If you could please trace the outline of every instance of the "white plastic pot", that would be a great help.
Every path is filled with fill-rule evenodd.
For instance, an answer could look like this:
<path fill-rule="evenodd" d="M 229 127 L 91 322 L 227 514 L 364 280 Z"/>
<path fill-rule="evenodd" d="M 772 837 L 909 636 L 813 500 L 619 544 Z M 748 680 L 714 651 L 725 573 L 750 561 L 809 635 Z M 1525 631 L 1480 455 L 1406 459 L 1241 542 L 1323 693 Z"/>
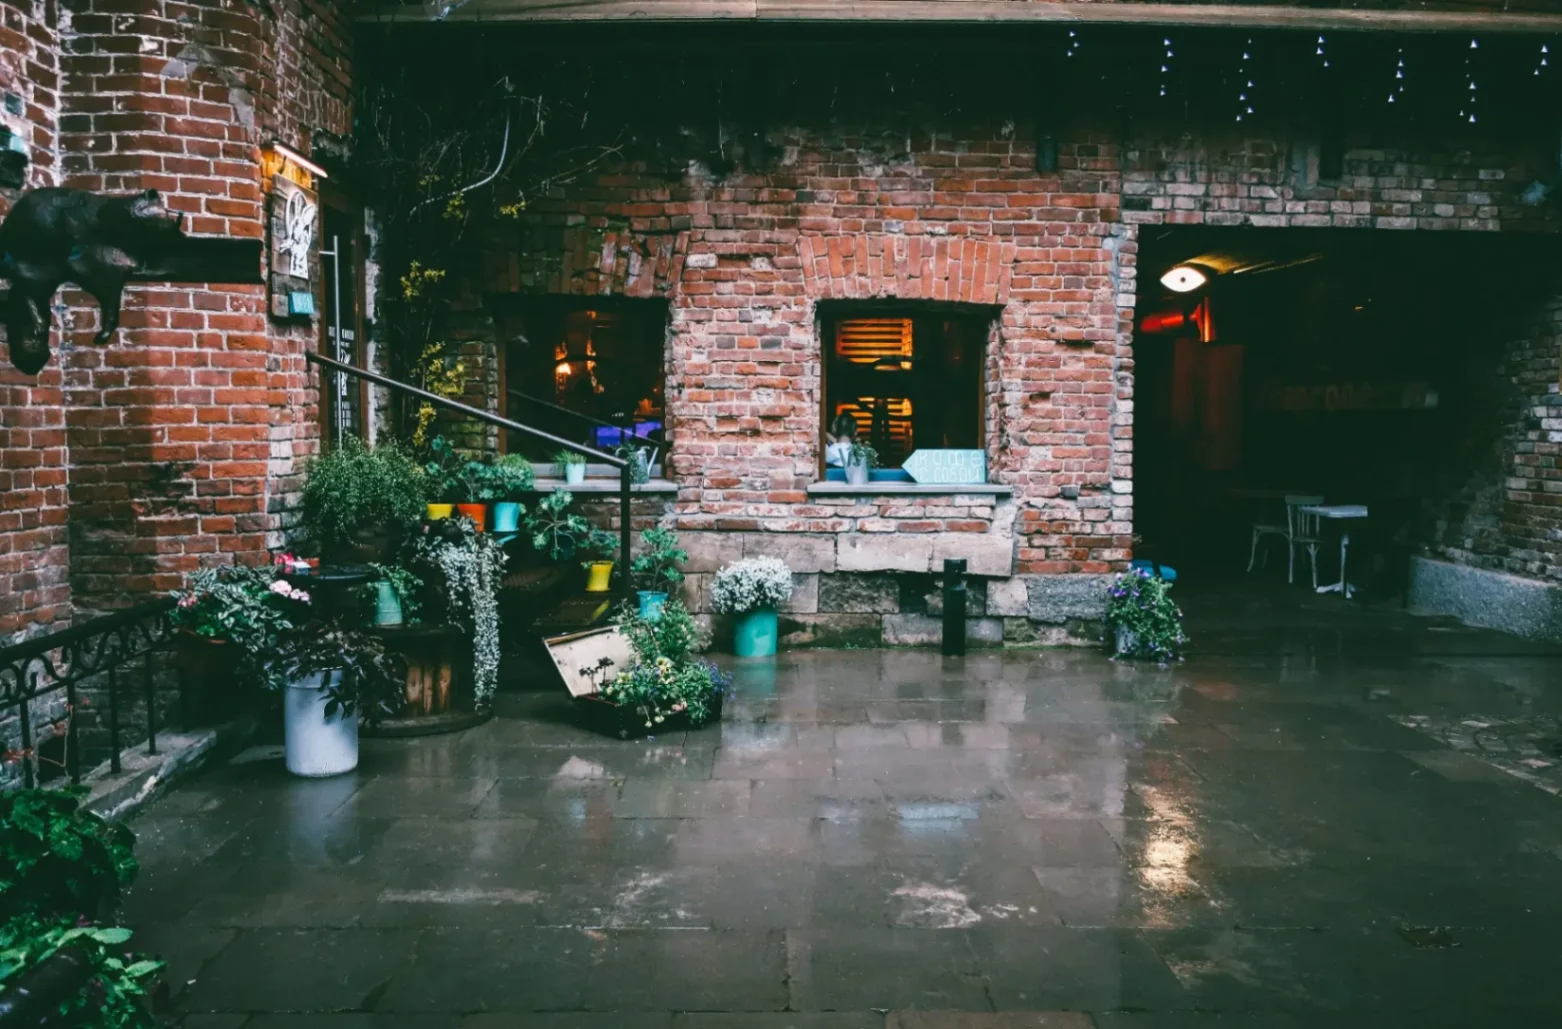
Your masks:
<path fill-rule="evenodd" d="M 349 716 L 338 710 L 328 718 L 325 711 L 329 696 L 325 687 L 327 674 L 333 684 L 340 680 L 341 670 L 325 673 L 315 673 L 289 684 L 284 696 L 284 723 L 286 767 L 293 774 L 305 777 L 326 777 L 352 771 L 359 763 L 359 718 L 356 710 Z"/>

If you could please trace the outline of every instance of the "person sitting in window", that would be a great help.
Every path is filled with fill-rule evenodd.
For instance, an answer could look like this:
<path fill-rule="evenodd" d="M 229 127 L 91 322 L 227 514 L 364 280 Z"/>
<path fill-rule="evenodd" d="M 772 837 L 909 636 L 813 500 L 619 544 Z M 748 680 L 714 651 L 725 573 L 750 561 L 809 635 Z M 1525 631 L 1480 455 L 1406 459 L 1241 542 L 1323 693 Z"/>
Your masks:
<path fill-rule="evenodd" d="M 850 413 L 842 412 L 832 421 L 827 436 L 826 463 L 828 467 L 846 467 L 850 458 L 851 446 L 857 437 L 857 422 Z"/>

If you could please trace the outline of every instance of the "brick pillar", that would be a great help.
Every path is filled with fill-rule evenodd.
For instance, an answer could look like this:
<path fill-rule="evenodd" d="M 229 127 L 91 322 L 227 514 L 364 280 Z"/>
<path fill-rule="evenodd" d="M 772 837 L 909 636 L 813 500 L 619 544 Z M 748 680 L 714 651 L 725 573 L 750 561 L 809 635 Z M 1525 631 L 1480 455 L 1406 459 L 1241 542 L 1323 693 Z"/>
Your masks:
<path fill-rule="evenodd" d="M 275 408 L 286 405 L 286 392 L 276 385 L 263 286 L 140 285 L 127 288 L 120 336 L 108 348 L 91 344 L 98 313 L 87 297 L 71 294 L 64 352 L 66 419 L 70 450 L 72 577 L 78 606 L 94 609 L 122 606 L 140 595 L 179 586 L 184 574 L 204 564 L 263 560 L 268 520 L 265 504 Z M 72 33 L 64 39 L 65 111 L 62 138 L 66 184 L 98 191 L 160 190 L 171 208 L 184 212 L 189 234 L 256 238 L 263 234 L 257 107 L 269 20 L 257 5 L 176 4 L 149 0 L 90 0 L 72 16 Z"/>
<path fill-rule="evenodd" d="M 0 644 L 15 635 L 46 631 L 68 620 L 70 613 L 66 495 L 67 464 L 59 366 L 52 364 L 36 377 L 22 375 L 11 368 L 0 327 Z M 59 114 L 58 7 L 53 1 L 0 0 L 0 125 L 23 140 L 29 152 L 27 187 L 49 186 L 57 182 L 56 146 Z M 0 190 L 0 218 L 4 217 L 19 191 Z"/>

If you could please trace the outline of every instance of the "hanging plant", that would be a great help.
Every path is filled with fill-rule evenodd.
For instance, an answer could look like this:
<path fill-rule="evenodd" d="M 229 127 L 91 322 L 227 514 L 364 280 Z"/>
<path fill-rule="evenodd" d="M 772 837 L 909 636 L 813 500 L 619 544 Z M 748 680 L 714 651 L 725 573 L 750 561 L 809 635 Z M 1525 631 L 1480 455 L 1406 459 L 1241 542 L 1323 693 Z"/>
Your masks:
<path fill-rule="evenodd" d="M 476 532 L 468 521 L 461 519 L 443 519 L 426 525 L 415 543 L 411 560 L 418 565 L 437 570 L 444 583 L 449 618 L 471 633 L 473 648 L 473 690 L 479 712 L 488 707 L 496 690 L 500 656 L 498 596 L 506 556 L 490 535 Z"/>

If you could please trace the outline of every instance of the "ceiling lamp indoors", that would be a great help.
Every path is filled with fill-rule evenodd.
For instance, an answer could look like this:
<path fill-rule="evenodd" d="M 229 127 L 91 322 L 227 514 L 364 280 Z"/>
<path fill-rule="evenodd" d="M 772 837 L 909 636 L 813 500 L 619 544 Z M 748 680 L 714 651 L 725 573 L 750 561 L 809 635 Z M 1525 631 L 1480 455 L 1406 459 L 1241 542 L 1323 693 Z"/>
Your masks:
<path fill-rule="evenodd" d="M 1178 293 L 1187 293 L 1199 289 L 1208 282 L 1208 278 L 1204 272 L 1194 266 L 1185 264 L 1173 267 L 1161 277 L 1160 281 L 1166 288 Z"/>

